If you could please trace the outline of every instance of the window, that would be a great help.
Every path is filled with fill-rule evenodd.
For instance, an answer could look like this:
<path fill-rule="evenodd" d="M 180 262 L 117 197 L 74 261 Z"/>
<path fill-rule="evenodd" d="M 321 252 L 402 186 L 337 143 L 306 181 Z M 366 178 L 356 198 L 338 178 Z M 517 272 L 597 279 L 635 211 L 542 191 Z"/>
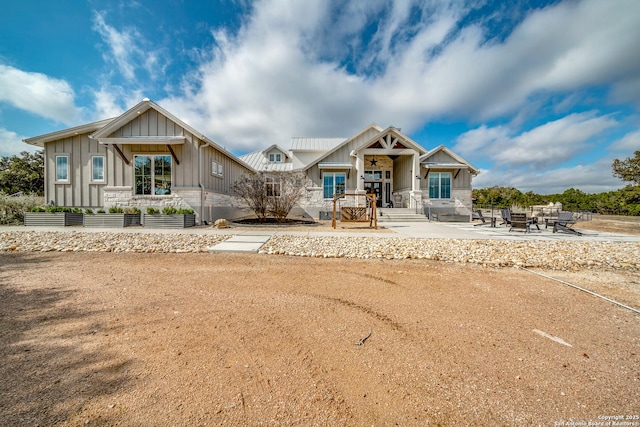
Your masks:
<path fill-rule="evenodd" d="M 159 155 L 152 156 L 144 155 L 139 155 L 134 157 L 134 178 L 135 194 L 140 195 L 166 195 L 171 194 L 171 156 Z"/>
<path fill-rule="evenodd" d="M 104 156 L 92 156 L 92 181 L 97 182 L 104 182 Z"/>
<path fill-rule="evenodd" d="M 378 170 L 376 171 L 365 171 L 364 176 L 365 180 L 381 180 L 382 178 L 382 171 Z"/>
<path fill-rule="evenodd" d="M 271 162 L 275 162 L 279 163 L 282 162 L 282 157 L 281 153 L 270 153 L 269 156 L 269 161 Z"/>
<path fill-rule="evenodd" d="M 327 199 L 329 198 L 333 198 L 334 194 L 345 194 L 346 175 L 343 171 L 343 173 L 323 173 L 323 197 Z"/>
<path fill-rule="evenodd" d="M 222 176 L 223 174 L 223 165 L 214 161 L 212 161 L 211 166 L 211 174 L 213 175 Z"/>
<path fill-rule="evenodd" d="M 279 179 L 274 178 L 270 177 L 266 177 L 265 183 L 267 195 L 269 197 L 280 197 L 281 193 L 281 180 Z"/>
<path fill-rule="evenodd" d="M 62 155 L 60 156 L 56 156 L 56 181 L 69 181 L 69 155 Z"/>
<path fill-rule="evenodd" d="M 447 172 L 430 172 L 429 175 L 429 198 L 434 199 L 447 199 L 451 197 L 451 173 Z"/>

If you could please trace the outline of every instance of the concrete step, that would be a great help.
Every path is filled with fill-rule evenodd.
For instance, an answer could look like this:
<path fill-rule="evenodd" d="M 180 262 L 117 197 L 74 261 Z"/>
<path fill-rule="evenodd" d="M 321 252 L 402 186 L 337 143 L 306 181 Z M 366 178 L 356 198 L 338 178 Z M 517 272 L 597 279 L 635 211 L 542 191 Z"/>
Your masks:
<path fill-rule="evenodd" d="M 415 213 L 415 209 L 407 208 L 387 208 L 385 209 L 378 209 L 378 222 L 428 222 L 428 218 L 424 215 Z"/>

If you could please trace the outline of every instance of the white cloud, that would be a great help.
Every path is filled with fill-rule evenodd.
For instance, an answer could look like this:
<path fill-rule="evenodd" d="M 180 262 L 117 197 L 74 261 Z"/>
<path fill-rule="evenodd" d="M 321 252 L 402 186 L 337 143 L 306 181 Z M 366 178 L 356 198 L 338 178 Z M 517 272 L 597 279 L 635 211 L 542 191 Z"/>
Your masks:
<path fill-rule="evenodd" d="M 510 138 L 509 137 L 510 131 L 505 126 L 498 126 L 490 128 L 483 124 L 478 128 L 466 132 L 458 137 L 454 150 L 463 156 L 468 155 L 474 155 L 479 153 L 487 148 L 490 148 L 496 144 L 500 144 L 504 145 Z"/>
<path fill-rule="evenodd" d="M 618 125 L 617 121 L 608 116 L 596 116 L 595 112 L 573 113 L 560 119 L 548 122 L 515 136 L 506 126 L 499 126 L 490 128 L 485 125 L 462 134 L 458 139 L 454 149 L 464 155 L 471 157 L 483 157 L 487 156 L 498 165 L 505 166 L 521 166 L 525 165 L 531 168 L 551 167 L 557 165 L 574 157 L 588 146 L 592 140 L 607 129 Z"/>
<path fill-rule="evenodd" d="M 617 150 L 624 151 L 628 151 L 633 152 L 640 149 L 640 130 L 636 130 L 638 131 L 628 133 L 619 140 L 611 144 L 610 148 Z"/>
<path fill-rule="evenodd" d="M 97 90 L 93 91 L 94 101 L 93 116 L 89 120 L 97 120 L 120 116 L 126 109 L 130 108 L 141 101 L 144 97 L 142 90 L 128 90 L 120 86 L 108 85 L 104 85 Z"/>
<path fill-rule="evenodd" d="M 495 146 L 493 158 L 496 162 L 512 165 L 528 165 L 534 167 L 546 167 L 556 165 L 570 159 L 580 152 L 591 139 L 610 127 L 615 126 L 618 122 L 607 116 L 595 117 L 593 113 L 580 113 L 570 115 L 557 120 L 546 123 L 530 131 L 525 132 L 510 140 L 508 145 L 500 147 Z"/>
<path fill-rule="evenodd" d="M 38 150 L 39 148 L 24 143 L 21 141 L 27 137 L 21 136 L 14 132 L 0 127 L 0 157 L 11 156 L 24 151 L 27 151 L 32 153 Z"/>
<path fill-rule="evenodd" d="M 17 108 L 51 119 L 67 124 L 72 124 L 79 118 L 80 110 L 74 103 L 75 94 L 71 86 L 64 80 L 56 79 L 41 73 L 26 72 L 13 67 L 0 64 L 0 102 L 6 102 Z"/>
<path fill-rule="evenodd" d="M 146 71 L 145 78 L 157 79 L 163 76 L 166 68 L 166 57 L 163 53 L 163 49 L 155 46 L 147 40 L 143 36 L 136 28 L 127 28 L 120 31 L 106 22 L 105 18 L 106 12 L 94 12 L 93 25 L 93 30 L 99 34 L 107 47 L 107 51 L 102 53 L 103 60 L 107 63 L 115 63 L 122 76 L 127 80 L 132 81 L 136 80 L 136 71 L 141 70 Z"/>
<path fill-rule="evenodd" d="M 633 0 L 620 0 L 616 8 L 599 1 L 564 2 L 531 12 L 504 40 L 491 39 L 492 35 L 477 22 L 459 27 L 468 11 L 461 2 L 424 4 L 416 1 L 394 2 L 370 2 L 365 9 L 356 2 L 341 3 L 333 9 L 328 2 L 301 2 L 281 0 L 254 3 L 253 13 L 236 35 L 220 30 L 214 32 L 216 47 L 196 73 L 187 77 L 184 93 L 161 101 L 189 117 L 192 125 L 227 145 L 242 151 L 258 149 L 274 142 L 284 145 L 291 135 L 348 135 L 369 123 L 394 124 L 409 133 L 445 116 L 472 120 L 516 116 L 514 124 L 540 113 L 536 108 L 526 108 L 532 101 L 543 103 L 551 97 L 564 98 L 566 106 L 581 100 L 571 92 L 602 85 L 612 89 L 612 97 L 622 88 L 633 84 L 640 73 L 640 55 L 630 55 L 640 37 L 640 5 Z M 579 135 L 572 135 L 567 129 L 563 147 L 548 146 L 559 151 L 552 155 L 539 154 L 533 159 L 537 165 L 558 162 L 579 146 Z M 517 162 L 525 161 L 521 150 L 527 143 L 523 138 L 543 138 L 544 128 L 535 133 L 523 135 L 501 158 Z M 580 126 L 585 131 L 613 123 L 611 119 L 596 118 Z M 364 30 L 377 21 L 377 30 L 364 41 Z M 464 151 L 472 142 L 458 143 Z M 351 69 L 344 61 L 355 61 Z"/>
<path fill-rule="evenodd" d="M 552 194 L 561 193 L 570 188 L 577 188 L 587 193 L 597 193 L 611 191 L 624 187 L 621 181 L 612 176 L 611 159 L 607 158 L 592 164 L 581 165 L 544 170 L 524 171 L 517 169 L 503 169 L 483 170 L 474 180 L 474 188 L 484 188 L 494 186 L 514 187 L 523 192 L 533 191 L 538 194 Z"/>

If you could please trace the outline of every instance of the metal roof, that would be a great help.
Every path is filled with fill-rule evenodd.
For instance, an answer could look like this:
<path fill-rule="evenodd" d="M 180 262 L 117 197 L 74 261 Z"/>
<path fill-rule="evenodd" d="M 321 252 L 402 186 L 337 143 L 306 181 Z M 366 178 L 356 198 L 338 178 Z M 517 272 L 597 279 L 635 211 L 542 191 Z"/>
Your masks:
<path fill-rule="evenodd" d="M 327 138 L 305 137 L 291 137 L 291 143 L 290 150 L 295 151 L 327 151 L 332 149 L 342 143 L 347 139 L 345 138 Z"/>
<path fill-rule="evenodd" d="M 267 158 L 265 158 L 263 151 L 258 151 L 256 152 L 250 153 L 243 155 L 239 157 L 242 161 L 246 163 L 254 169 L 259 171 L 263 171 L 284 172 L 293 170 L 293 163 L 289 162 L 269 162 Z"/>

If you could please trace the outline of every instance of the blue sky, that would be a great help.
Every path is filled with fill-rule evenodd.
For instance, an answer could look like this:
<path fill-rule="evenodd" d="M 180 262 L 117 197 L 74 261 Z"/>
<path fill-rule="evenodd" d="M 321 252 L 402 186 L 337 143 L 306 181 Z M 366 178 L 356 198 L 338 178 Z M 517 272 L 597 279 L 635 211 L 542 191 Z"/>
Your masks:
<path fill-rule="evenodd" d="M 612 159 L 629 157 L 640 148 L 640 3 L 636 0 L 492 1 L 266 0 L 262 1 L 144 0 L 135 1 L 25 0 L 4 3 L 0 21 L 0 156 L 32 149 L 20 140 L 87 122 L 117 116 L 147 96 L 237 155 L 265 148 L 273 144 L 287 147 L 291 136 L 348 137 L 371 123 L 397 127 L 427 149 L 445 144 L 481 170 L 473 185 L 477 188 L 499 185 L 545 194 L 576 187 L 588 193 L 613 190 L 625 185 L 611 174 Z"/>

